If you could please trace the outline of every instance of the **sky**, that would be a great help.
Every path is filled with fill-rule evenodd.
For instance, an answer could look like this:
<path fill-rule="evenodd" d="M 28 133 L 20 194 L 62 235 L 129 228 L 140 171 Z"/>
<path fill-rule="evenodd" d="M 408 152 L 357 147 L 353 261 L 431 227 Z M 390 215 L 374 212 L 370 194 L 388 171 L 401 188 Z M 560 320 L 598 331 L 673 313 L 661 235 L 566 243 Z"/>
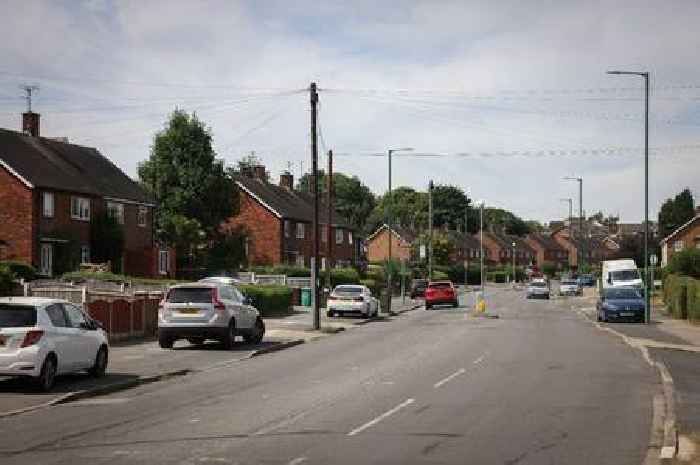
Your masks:
<path fill-rule="evenodd" d="M 177 108 L 196 113 L 211 130 L 217 156 L 229 164 L 254 151 L 276 179 L 288 167 L 297 177 L 311 167 L 309 83 L 319 85 L 319 165 L 326 166 L 326 150 L 334 150 L 334 170 L 357 176 L 377 194 L 387 190 L 387 149 L 409 147 L 415 150 L 393 155 L 393 184 L 425 190 L 429 182 L 457 185 L 488 205 L 512 210 L 524 218 L 547 221 L 568 215 L 567 198 L 573 198 L 578 209 L 578 185 L 565 176 L 583 177 L 583 207 L 589 215 L 600 210 L 629 222 L 640 221 L 644 214 L 644 97 L 641 77 L 606 75 L 607 70 L 647 71 L 651 74 L 649 188 L 650 217 L 655 219 L 661 202 L 687 187 L 700 197 L 700 35 L 695 31 L 700 18 L 700 1 L 436 1 L 216 1 L 4 0 L 0 31 L 0 127 L 18 129 L 26 103 L 21 85 L 38 85 L 32 109 L 41 114 L 42 136 L 66 137 L 73 143 L 95 147 L 135 179 L 139 163 L 148 157 L 154 134 L 163 129 L 171 112 Z"/>

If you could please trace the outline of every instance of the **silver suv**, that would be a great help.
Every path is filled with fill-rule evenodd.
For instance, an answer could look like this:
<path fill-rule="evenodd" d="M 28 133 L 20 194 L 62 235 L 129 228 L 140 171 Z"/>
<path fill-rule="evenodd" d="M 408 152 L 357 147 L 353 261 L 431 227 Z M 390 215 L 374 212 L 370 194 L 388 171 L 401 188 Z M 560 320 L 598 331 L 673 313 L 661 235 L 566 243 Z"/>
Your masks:
<path fill-rule="evenodd" d="M 221 341 L 226 349 L 232 348 L 236 335 L 241 335 L 247 343 L 258 343 L 262 341 L 265 330 L 264 323 L 258 311 L 244 295 L 235 286 L 213 282 L 200 282 L 172 286 L 158 308 L 158 334 L 160 348 L 171 348 L 177 339 L 187 339 L 190 343 L 199 345 L 209 338 Z"/>

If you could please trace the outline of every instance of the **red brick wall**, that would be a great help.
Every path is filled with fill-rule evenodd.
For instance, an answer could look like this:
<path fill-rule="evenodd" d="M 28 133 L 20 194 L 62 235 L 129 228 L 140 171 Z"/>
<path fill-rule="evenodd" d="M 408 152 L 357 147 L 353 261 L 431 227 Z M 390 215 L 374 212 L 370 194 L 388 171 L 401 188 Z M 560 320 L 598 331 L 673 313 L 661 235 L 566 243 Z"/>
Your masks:
<path fill-rule="evenodd" d="M 569 266 L 573 267 L 577 266 L 577 250 L 574 244 L 569 241 L 568 235 L 565 231 L 562 230 L 555 232 L 552 236 L 553 239 L 568 252 L 568 262 Z"/>
<path fill-rule="evenodd" d="M 367 256 L 369 262 L 380 262 L 388 259 L 388 252 L 389 232 L 387 229 L 383 229 L 368 242 L 368 249 Z M 399 240 L 395 234 L 392 239 L 392 257 L 402 261 L 410 261 L 410 244 Z"/>
<path fill-rule="evenodd" d="M 34 204 L 37 215 L 39 237 L 52 237 L 66 239 L 78 242 L 74 246 L 77 251 L 80 246 L 90 246 L 90 221 L 83 221 L 71 218 L 71 200 L 72 194 L 65 192 L 50 191 L 54 193 L 54 216 L 50 218 L 43 217 L 43 190 L 36 190 L 34 196 Z M 102 210 L 99 199 L 85 195 L 79 194 L 76 196 L 90 198 L 90 217 L 93 218 L 100 214 Z M 35 263 L 39 264 L 40 259 L 38 241 L 34 249 L 34 257 Z"/>
<path fill-rule="evenodd" d="M 289 237 L 283 239 L 283 252 L 297 252 L 304 257 L 305 266 L 310 266 L 310 259 L 313 255 L 313 228 L 311 223 L 304 223 L 304 239 L 297 239 L 296 234 L 297 222 L 293 220 L 286 220 L 290 222 Z M 353 245 L 348 242 L 349 239 L 348 230 L 341 228 L 343 232 L 343 239 L 342 244 L 336 244 L 336 228 L 331 228 L 332 236 L 331 252 L 333 259 L 330 267 L 339 261 L 348 262 L 354 262 L 355 259 L 354 252 L 355 243 L 357 239 L 353 233 Z M 319 253 L 321 257 L 328 257 L 328 245 L 326 241 L 325 225 L 321 224 L 319 231 L 320 236 L 319 243 Z"/>
<path fill-rule="evenodd" d="M 683 241 L 683 250 L 699 247 L 695 239 L 700 236 L 700 220 L 694 220 L 688 227 L 672 238 L 666 243 L 663 245 L 666 247 L 667 259 L 669 262 L 675 252 L 674 245 L 677 241 Z"/>
<path fill-rule="evenodd" d="M 232 230 L 241 229 L 248 235 L 248 264 L 253 265 L 269 265 L 282 263 L 282 238 L 281 221 L 259 203 L 244 192 L 240 190 L 240 209 L 239 214 L 229 219 L 222 224 L 222 230 Z"/>
<path fill-rule="evenodd" d="M 0 247 L 0 259 L 10 259 L 37 264 L 33 259 L 33 241 L 35 226 L 33 214 L 32 190 L 27 187 L 20 181 L 6 170 L 0 166 L 0 239 L 6 242 L 8 246 Z"/>
<path fill-rule="evenodd" d="M 484 232 L 483 237 L 484 253 L 486 262 L 495 264 L 498 263 L 507 263 L 507 258 L 501 256 L 502 249 L 498 242 L 491 237 L 488 233 Z"/>

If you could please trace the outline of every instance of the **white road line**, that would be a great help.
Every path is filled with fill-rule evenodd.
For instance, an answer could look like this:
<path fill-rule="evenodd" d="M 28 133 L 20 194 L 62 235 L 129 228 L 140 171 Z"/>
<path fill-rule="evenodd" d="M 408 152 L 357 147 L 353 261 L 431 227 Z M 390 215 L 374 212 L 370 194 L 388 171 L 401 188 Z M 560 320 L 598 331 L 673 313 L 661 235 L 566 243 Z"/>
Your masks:
<path fill-rule="evenodd" d="M 485 356 L 486 355 L 483 355 L 481 356 L 472 363 L 474 364 L 478 364 L 482 362 L 484 360 Z"/>
<path fill-rule="evenodd" d="M 308 460 L 307 459 L 306 457 L 298 457 L 288 462 L 288 465 L 298 465 Z"/>
<path fill-rule="evenodd" d="M 438 388 L 458 376 L 466 372 L 466 368 L 461 368 L 452 374 L 434 384 L 434 388 Z"/>
<path fill-rule="evenodd" d="M 397 412 L 403 408 L 415 402 L 415 399 L 410 398 L 388 411 L 348 433 L 348 436 L 353 436 L 373 426 Z"/>

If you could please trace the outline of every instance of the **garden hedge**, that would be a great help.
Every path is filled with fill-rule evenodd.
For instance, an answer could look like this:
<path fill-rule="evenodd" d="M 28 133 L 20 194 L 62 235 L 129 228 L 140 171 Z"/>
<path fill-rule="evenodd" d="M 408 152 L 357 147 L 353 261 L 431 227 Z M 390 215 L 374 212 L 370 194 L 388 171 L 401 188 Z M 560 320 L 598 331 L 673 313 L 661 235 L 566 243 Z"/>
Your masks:
<path fill-rule="evenodd" d="M 686 292 L 686 305 L 688 320 L 694 323 L 700 323 L 700 280 L 694 279 L 689 279 Z"/>
<path fill-rule="evenodd" d="M 244 285 L 239 287 L 243 293 L 252 299 L 254 305 L 263 317 L 288 313 L 292 310 L 292 289 L 286 286 L 274 285 Z"/>
<path fill-rule="evenodd" d="M 10 270 L 9 266 L 4 264 L 0 264 L 0 296 L 5 296 L 10 295 L 14 285 L 13 281 L 14 279 L 14 274 Z"/>
<path fill-rule="evenodd" d="M 35 279 L 36 275 L 36 269 L 30 265 L 26 263 L 17 261 L 0 261 L 0 265 L 6 266 L 16 279 L 24 279 L 25 281 L 29 281 Z"/>

